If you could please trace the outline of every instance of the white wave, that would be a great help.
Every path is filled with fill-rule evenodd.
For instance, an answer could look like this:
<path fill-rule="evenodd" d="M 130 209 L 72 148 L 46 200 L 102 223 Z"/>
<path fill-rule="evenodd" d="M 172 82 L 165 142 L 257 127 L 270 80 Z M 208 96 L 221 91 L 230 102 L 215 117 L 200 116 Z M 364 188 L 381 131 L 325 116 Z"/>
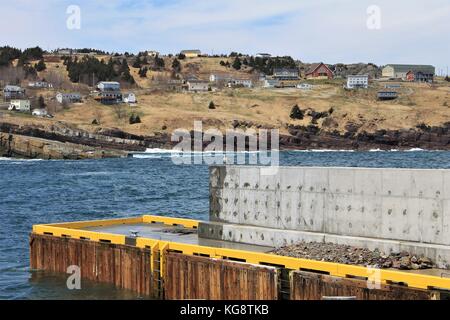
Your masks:
<path fill-rule="evenodd" d="M 152 148 L 147 148 L 145 152 L 142 153 L 146 153 L 153 154 L 172 153 L 179 153 L 180 151 L 172 149 L 168 149 Z"/>
<path fill-rule="evenodd" d="M 152 154 L 228 154 L 249 153 L 259 153 L 262 151 L 208 151 L 186 151 L 174 149 L 165 149 L 154 148 L 150 149 L 146 149 L 146 151 L 145 152 L 133 154 L 135 155 Z M 278 150 L 272 150 L 275 151 L 280 151 Z"/>
<path fill-rule="evenodd" d="M 415 152 L 422 151 L 426 151 L 426 150 L 419 148 L 412 148 L 408 150 L 405 151 L 410 152 Z"/>
<path fill-rule="evenodd" d="M 291 152 L 296 152 L 313 153 L 331 152 L 355 152 L 355 150 L 347 149 L 337 149 L 339 150 L 331 149 L 308 149 L 306 150 L 285 150 Z"/>
<path fill-rule="evenodd" d="M 16 158 L 4 157 L 0 157 L 0 161 L 4 161 L 15 162 L 19 163 L 22 162 L 30 162 L 45 161 L 42 159 L 26 159 Z"/>
<path fill-rule="evenodd" d="M 116 172 L 98 171 L 94 172 L 90 172 L 74 173 L 62 173 L 63 176 L 93 176 L 110 175 L 115 174 Z"/>

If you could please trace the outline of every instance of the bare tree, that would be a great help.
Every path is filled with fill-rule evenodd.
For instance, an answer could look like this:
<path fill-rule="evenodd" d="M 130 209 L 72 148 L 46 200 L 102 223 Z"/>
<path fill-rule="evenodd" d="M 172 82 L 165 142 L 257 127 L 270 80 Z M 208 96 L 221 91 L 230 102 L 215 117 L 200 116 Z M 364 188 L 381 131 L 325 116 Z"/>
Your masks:
<path fill-rule="evenodd" d="M 119 103 L 114 105 L 113 109 L 118 119 L 122 119 L 126 117 L 126 111 L 123 105 L 124 104 Z"/>
<path fill-rule="evenodd" d="M 18 67 L 17 68 L 10 66 L 6 67 L 4 67 L 0 69 L 0 82 L 1 80 L 3 86 L 9 84 L 11 84 L 20 85 L 21 81 L 25 78 L 25 73 L 23 69 L 24 68 Z"/>
<path fill-rule="evenodd" d="M 65 81 L 64 77 L 59 73 L 54 71 L 55 70 L 49 70 L 46 75 L 46 78 L 47 82 L 53 85 L 53 88 L 57 89 L 61 89 L 62 88 Z"/>

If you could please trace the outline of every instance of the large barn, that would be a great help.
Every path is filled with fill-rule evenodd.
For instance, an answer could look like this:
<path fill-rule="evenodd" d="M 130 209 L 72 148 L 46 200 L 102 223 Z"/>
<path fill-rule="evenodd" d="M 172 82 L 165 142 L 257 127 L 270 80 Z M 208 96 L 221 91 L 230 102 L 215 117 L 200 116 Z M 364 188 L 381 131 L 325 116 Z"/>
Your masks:
<path fill-rule="evenodd" d="M 435 72 L 435 67 L 430 65 L 418 65 L 396 64 L 387 64 L 382 70 L 382 77 L 386 78 L 407 80 L 409 81 L 432 82 L 434 78 Z"/>
<path fill-rule="evenodd" d="M 333 75 L 334 76 L 332 71 L 328 66 L 323 63 L 315 63 L 311 65 L 311 67 L 306 71 L 305 75 L 307 79 L 333 79 Z"/>

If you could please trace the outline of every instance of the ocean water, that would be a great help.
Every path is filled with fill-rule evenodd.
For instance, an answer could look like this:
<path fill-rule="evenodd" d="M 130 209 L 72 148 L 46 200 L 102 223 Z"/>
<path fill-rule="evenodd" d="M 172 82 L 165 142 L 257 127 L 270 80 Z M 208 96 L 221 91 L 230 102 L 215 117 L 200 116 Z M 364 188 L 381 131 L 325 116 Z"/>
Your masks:
<path fill-rule="evenodd" d="M 174 165 L 171 153 L 156 151 L 141 155 L 137 158 L 77 161 L 55 161 L 23 160 L 0 158 L 0 219 L 1 223 L 0 244 L 0 299 L 137 299 L 142 298 L 131 292 L 104 285 L 83 281 L 81 291 L 69 291 L 66 286 L 66 276 L 33 271 L 29 270 L 29 256 L 28 237 L 33 224 L 80 220 L 103 219 L 149 214 L 185 217 L 196 219 L 208 219 L 208 166 L 203 164 L 199 165 Z M 407 168 L 450 168 L 450 152 L 413 151 L 407 152 L 291 152 L 281 152 L 280 159 L 281 165 L 298 166 L 388 167 Z"/>

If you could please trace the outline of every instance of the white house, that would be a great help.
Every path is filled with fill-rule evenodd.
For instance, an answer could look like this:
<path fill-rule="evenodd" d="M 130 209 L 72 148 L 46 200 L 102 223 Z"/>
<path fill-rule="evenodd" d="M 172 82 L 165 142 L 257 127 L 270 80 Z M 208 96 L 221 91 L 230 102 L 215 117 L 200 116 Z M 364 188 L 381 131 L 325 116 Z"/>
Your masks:
<path fill-rule="evenodd" d="M 157 51 L 152 50 L 148 50 L 147 53 L 148 56 L 153 57 L 159 56 L 159 52 Z"/>
<path fill-rule="evenodd" d="M 25 98 L 25 89 L 21 88 L 20 86 L 10 85 L 6 85 L 3 90 L 4 98 L 7 99 L 16 99 Z"/>
<path fill-rule="evenodd" d="M 279 80 L 275 79 L 265 79 L 263 83 L 263 87 L 266 88 L 274 88 L 279 86 L 280 84 Z"/>
<path fill-rule="evenodd" d="M 28 83 L 28 87 L 33 88 L 52 88 L 53 86 L 52 84 L 45 81 L 33 81 L 35 82 L 30 82 Z"/>
<path fill-rule="evenodd" d="M 81 95 L 78 93 L 62 93 L 58 92 L 56 96 L 56 100 L 60 103 L 70 103 L 81 102 Z"/>
<path fill-rule="evenodd" d="M 347 78 L 347 86 L 345 86 L 349 89 L 362 88 L 368 88 L 369 80 L 369 76 L 367 75 L 348 75 Z"/>
<path fill-rule="evenodd" d="M 42 109 L 35 109 L 32 111 L 32 115 L 34 116 L 43 117 L 48 117 L 49 115 L 47 111 L 48 110 Z"/>
<path fill-rule="evenodd" d="M 31 108 L 30 100 L 19 99 L 15 99 L 10 101 L 10 105 L 8 109 L 8 110 L 12 111 L 29 112 L 30 112 Z"/>
<path fill-rule="evenodd" d="M 300 83 L 302 84 L 298 84 L 296 87 L 296 88 L 304 90 L 309 90 L 313 89 L 313 85 L 312 84 L 304 83 Z"/>
<path fill-rule="evenodd" d="M 216 74 L 211 74 L 209 79 L 211 83 L 212 82 L 218 82 L 222 81 L 224 82 L 228 82 L 232 80 L 232 76 L 228 74 L 224 73 L 214 73 Z"/>
<path fill-rule="evenodd" d="M 252 80 L 250 79 L 232 79 L 228 84 L 229 87 L 235 87 L 235 86 L 239 87 L 252 88 L 253 84 Z"/>
<path fill-rule="evenodd" d="M 104 91 L 120 91 L 120 83 L 118 82 L 114 82 L 102 81 L 97 84 L 98 89 L 103 92 Z"/>
<path fill-rule="evenodd" d="M 125 103 L 129 103 L 129 104 L 133 103 L 137 103 L 136 95 L 133 93 L 128 93 L 123 95 L 123 102 Z"/>
<path fill-rule="evenodd" d="M 271 58 L 271 54 L 265 53 L 257 53 L 255 56 L 255 57 L 260 58 Z"/>
<path fill-rule="evenodd" d="M 209 83 L 205 81 L 195 81 L 190 80 L 192 81 L 187 81 L 187 87 L 188 91 L 194 91 L 192 92 L 201 91 L 208 91 L 209 89 Z"/>

